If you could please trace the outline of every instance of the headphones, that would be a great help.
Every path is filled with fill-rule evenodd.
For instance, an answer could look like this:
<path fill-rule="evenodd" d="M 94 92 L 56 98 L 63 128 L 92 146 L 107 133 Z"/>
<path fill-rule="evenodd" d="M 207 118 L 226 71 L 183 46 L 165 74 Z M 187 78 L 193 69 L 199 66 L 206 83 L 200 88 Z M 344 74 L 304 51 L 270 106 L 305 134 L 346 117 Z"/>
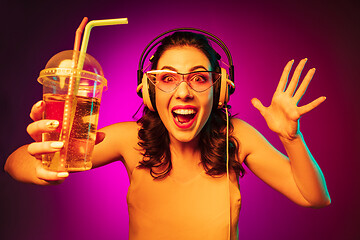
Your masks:
<path fill-rule="evenodd" d="M 137 94 L 144 99 L 143 100 L 144 105 L 148 107 L 151 111 L 155 111 L 155 108 L 153 107 L 154 97 L 150 95 L 149 81 L 146 75 L 143 70 L 145 61 L 150 52 L 154 49 L 154 47 L 160 44 L 162 40 L 164 35 L 175 32 L 182 31 L 189 31 L 202 34 L 209 40 L 215 43 L 223 50 L 227 57 L 229 65 L 229 75 L 224 68 L 220 68 L 221 72 L 220 86 L 218 101 L 218 107 L 219 109 L 226 105 L 229 100 L 229 96 L 235 91 L 234 76 L 234 68 L 232 58 L 230 52 L 226 46 L 224 42 L 214 35 L 210 33 L 200 29 L 192 28 L 177 28 L 165 32 L 159 35 L 150 42 L 146 47 L 142 53 L 140 58 L 139 65 L 137 72 Z M 222 57 L 218 54 L 218 61 Z M 217 99 L 217 97 L 214 98 Z"/>

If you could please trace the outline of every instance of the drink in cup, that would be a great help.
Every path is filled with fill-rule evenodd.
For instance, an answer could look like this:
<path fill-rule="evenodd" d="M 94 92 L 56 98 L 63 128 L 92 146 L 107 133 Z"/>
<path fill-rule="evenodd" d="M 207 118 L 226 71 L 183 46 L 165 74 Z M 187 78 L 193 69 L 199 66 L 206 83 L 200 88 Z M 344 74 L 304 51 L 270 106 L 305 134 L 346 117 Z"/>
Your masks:
<path fill-rule="evenodd" d="M 77 66 L 80 53 L 78 51 L 68 50 L 59 53 L 52 57 L 47 64 L 45 69 L 41 71 L 38 80 L 43 86 L 43 99 L 45 102 L 45 108 L 44 119 L 58 120 L 60 124 L 58 128 L 52 132 L 43 134 L 43 141 L 64 141 L 64 146 L 60 152 L 45 154 L 42 157 L 43 166 L 48 169 L 54 171 L 83 171 L 91 168 L 91 158 L 95 142 L 101 97 L 103 91 L 107 86 L 107 82 L 103 75 L 100 64 L 92 57 L 87 53 L 85 57 L 82 68 L 78 70 Z"/>

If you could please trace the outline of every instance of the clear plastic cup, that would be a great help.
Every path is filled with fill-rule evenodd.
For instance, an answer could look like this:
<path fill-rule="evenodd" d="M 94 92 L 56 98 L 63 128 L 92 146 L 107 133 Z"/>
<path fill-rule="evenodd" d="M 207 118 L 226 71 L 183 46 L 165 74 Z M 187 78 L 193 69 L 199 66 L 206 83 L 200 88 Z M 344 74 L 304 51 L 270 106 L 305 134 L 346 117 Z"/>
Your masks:
<path fill-rule="evenodd" d="M 67 50 L 59 53 L 52 57 L 48 62 L 44 70 L 41 71 L 38 80 L 43 86 L 43 99 L 46 103 L 44 119 L 58 120 L 60 124 L 56 131 L 42 134 L 43 141 L 64 141 L 64 146 L 60 152 L 42 155 L 43 166 L 48 169 L 54 171 L 84 171 L 92 168 L 91 158 L 95 142 L 98 120 L 100 104 L 103 90 L 107 89 L 107 81 L 103 76 L 103 72 L 99 63 L 87 53 L 81 70 L 76 68 L 80 53 L 72 50 Z M 69 83 L 73 84 L 78 81 L 78 89 L 69 91 Z"/>

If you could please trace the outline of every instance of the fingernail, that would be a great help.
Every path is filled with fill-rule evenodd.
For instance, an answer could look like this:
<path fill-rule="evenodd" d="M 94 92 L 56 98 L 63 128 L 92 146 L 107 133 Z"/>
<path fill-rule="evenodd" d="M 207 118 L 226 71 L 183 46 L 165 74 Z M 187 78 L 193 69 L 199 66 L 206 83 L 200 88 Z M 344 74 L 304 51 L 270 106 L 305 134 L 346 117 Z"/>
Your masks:
<path fill-rule="evenodd" d="M 67 172 L 61 172 L 57 174 L 57 177 L 64 178 L 64 177 L 68 177 L 69 175 L 69 173 Z"/>
<path fill-rule="evenodd" d="M 39 108 L 43 105 L 43 101 L 41 100 L 42 101 L 38 101 L 35 105 L 38 109 Z"/>
<path fill-rule="evenodd" d="M 51 120 L 53 121 L 48 121 L 46 124 L 47 127 L 51 129 L 55 129 L 59 126 L 59 122 L 56 120 Z"/>
<path fill-rule="evenodd" d="M 64 143 L 62 142 L 53 142 L 49 145 L 53 148 L 62 148 L 64 145 Z"/>

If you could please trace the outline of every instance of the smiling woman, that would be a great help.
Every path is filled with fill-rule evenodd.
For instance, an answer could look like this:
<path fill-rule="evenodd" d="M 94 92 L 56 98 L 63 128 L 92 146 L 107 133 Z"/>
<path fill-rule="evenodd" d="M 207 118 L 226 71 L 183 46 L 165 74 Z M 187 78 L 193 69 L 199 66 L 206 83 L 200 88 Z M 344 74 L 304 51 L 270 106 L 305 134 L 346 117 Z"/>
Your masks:
<path fill-rule="evenodd" d="M 227 114 L 227 103 L 229 94 L 233 92 L 233 68 L 230 62 L 229 77 L 219 63 L 219 55 L 210 45 L 207 37 L 194 31 L 175 31 L 158 42 L 159 46 L 151 60 L 151 70 L 140 69 L 138 92 L 144 97 L 145 105 L 143 115 L 137 122 L 124 122 L 111 125 L 99 130 L 92 160 L 94 168 L 116 161 L 122 161 L 129 175 L 130 183 L 127 198 L 129 213 L 129 240 L 142 239 L 238 239 L 237 230 L 241 201 L 238 178 L 244 175 L 244 163 L 257 176 L 271 187 L 301 206 L 314 207 L 323 207 L 330 204 L 330 199 L 322 172 L 306 146 L 298 125 L 300 117 L 313 109 L 323 102 L 326 98 L 320 97 L 306 105 L 300 107 L 296 106 L 304 94 L 316 70 L 311 68 L 297 89 L 300 76 L 307 59 L 300 60 L 289 83 L 287 81 L 294 61 L 287 62 L 270 106 L 265 108 L 257 98 L 252 100 L 253 105 L 262 114 L 270 129 L 278 135 L 287 152 L 286 156 L 277 151 L 261 134 L 248 124 Z M 60 151 L 63 142 L 34 142 L 15 151 L 7 160 L 5 170 L 17 180 L 43 185 L 63 182 L 69 173 L 59 173 L 45 170 L 38 159 L 41 154 Z M 32 107 L 31 116 L 35 122 L 29 125 L 28 134 L 38 141 L 41 133 L 55 131 L 49 124 L 53 120 L 41 120 L 41 116 L 45 108 L 44 103 L 40 102 Z M 219 44 L 218 39 L 210 35 L 209 39 Z"/>
<path fill-rule="evenodd" d="M 178 82 L 172 92 L 164 92 L 158 84 L 149 84 L 151 99 L 155 99 L 153 105 L 158 111 L 154 113 L 145 108 L 144 118 L 140 119 L 140 123 L 148 125 L 147 121 L 155 121 L 159 123 L 148 126 L 157 126 L 153 129 L 144 127 L 139 133 L 140 143 L 145 152 L 144 153 L 148 158 L 141 162 L 141 167 L 150 168 L 154 178 L 162 178 L 169 174 L 174 163 L 171 159 L 171 151 L 165 149 L 174 146 L 184 148 L 188 147 L 201 150 L 201 157 L 196 164 L 202 164 L 209 175 L 220 175 L 226 172 L 225 150 L 226 116 L 223 109 L 217 109 L 217 104 L 213 105 L 219 98 L 219 90 L 220 86 L 219 77 L 221 76 L 219 64 L 217 59 L 219 55 L 214 50 L 203 35 L 187 32 L 178 32 L 164 39 L 152 58 L 152 64 L 151 69 L 169 70 L 175 72 L 188 72 L 200 74 L 204 71 L 214 72 L 215 78 L 205 82 L 206 87 L 194 88 L 188 78 Z M 230 163 L 238 176 L 243 174 L 244 170 L 236 159 L 238 144 L 236 138 L 230 138 Z M 158 132 L 160 127 L 165 128 L 169 133 L 159 137 L 164 141 L 150 141 L 148 140 Z M 159 159 L 158 155 L 152 159 L 151 154 L 147 155 L 153 148 L 158 149 L 161 145 L 164 152 Z M 160 146 L 158 147 L 147 145 L 148 141 Z M 163 138 L 169 138 L 168 144 L 162 144 L 166 140 Z M 182 74 L 185 79 L 186 74 Z M 229 128 L 232 129 L 232 123 Z"/>

